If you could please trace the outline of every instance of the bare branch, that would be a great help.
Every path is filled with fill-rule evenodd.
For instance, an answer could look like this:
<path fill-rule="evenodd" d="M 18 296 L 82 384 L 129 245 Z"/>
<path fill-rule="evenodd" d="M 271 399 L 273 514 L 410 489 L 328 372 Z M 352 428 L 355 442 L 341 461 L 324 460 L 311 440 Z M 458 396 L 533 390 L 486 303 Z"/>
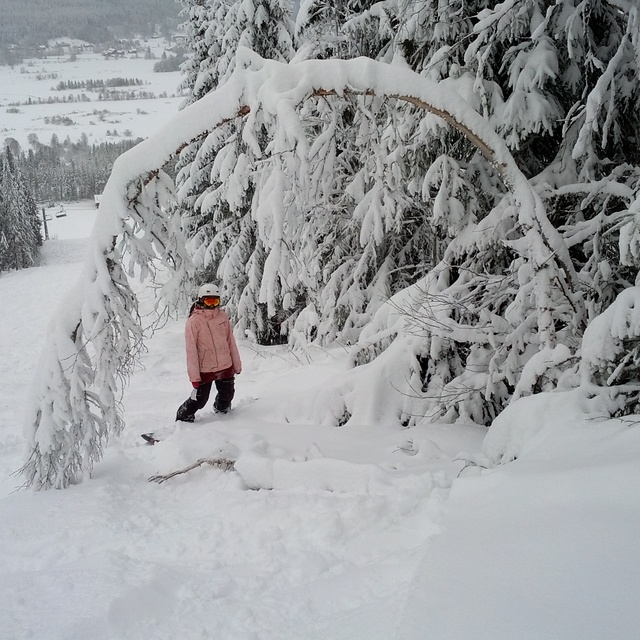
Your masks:
<path fill-rule="evenodd" d="M 163 475 L 160 474 L 152 476 L 148 478 L 148 482 L 155 482 L 159 484 L 175 476 L 186 473 L 205 464 L 221 469 L 224 471 L 233 470 L 234 468 L 235 461 L 225 458 L 201 458 L 191 465 L 182 469 Z"/>

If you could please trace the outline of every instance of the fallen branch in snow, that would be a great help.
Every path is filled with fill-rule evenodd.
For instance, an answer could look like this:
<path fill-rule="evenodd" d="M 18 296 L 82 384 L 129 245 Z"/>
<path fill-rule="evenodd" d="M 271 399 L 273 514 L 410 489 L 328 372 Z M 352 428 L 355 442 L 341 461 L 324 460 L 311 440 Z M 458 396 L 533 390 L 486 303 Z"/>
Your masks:
<path fill-rule="evenodd" d="M 464 458 L 457 457 L 452 460 L 454 462 L 459 461 L 464 462 L 464 466 L 460 470 L 455 478 L 460 478 L 465 471 L 467 469 L 471 467 L 482 469 L 489 469 L 490 467 L 486 465 Z"/>
<path fill-rule="evenodd" d="M 165 475 L 154 475 L 148 478 L 149 482 L 161 483 L 177 475 L 187 473 L 187 472 L 203 465 L 204 463 L 226 471 L 234 469 L 235 461 L 225 458 L 202 458 L 191 465 L 183 469 L 181 469 Z"/>

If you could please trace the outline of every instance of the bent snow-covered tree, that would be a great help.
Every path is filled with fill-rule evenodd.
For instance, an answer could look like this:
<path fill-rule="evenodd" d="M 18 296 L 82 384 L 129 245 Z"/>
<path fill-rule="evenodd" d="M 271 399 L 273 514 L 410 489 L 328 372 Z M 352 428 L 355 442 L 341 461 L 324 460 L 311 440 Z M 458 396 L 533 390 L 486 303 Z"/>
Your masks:
<path fill-rule="evenodd" d="M 224 85 L 183 110 L 158 133 L 118 159 L 104 193 L 91 241 L 92 247 L 81 278 L 53 317 L 33 396 L 29 418 L 31 454 L 23 469 L 28 484 L 37 488 L 64 487 L 88 474 L 110 436 L 122 430 L 123 422 L 118 403 L 121 389 L 142 346 L 143 333 L 138 316 L 138 303 L 129 280 L 136 268 L 141 268 L 141 278 L 152 278 L 157 260 L 168 268 L 175 280 L 164 285 L 169 292 L 187 271 L 178 223 L 167 215 L 174 185 L 161 168 L 187 144 L 216 138 L 217 130 L 240 116 L 258 119 L 265 113 L 274 121 L 274 139 L 267 149 L 273 157 L 292 156 L 289 166 L 304 174 L 313 150 L 295 108 L 308 99 L 348 94 L 367 94 L 413 104 L 442 118 L 476 145 L 500 173 L 510 194 L 496 211 L 494 222 L 499 226 L 501 213 L 509 220 L 506 236 L 500 240 L 506 249 L 520 256 L 518 275 L 528 281 L 521 307 L 530 311 L 534 318 L 530 332 L 537 336 L 533 350 L 556 348 L 555 326 L 568 324 L 569 308 L 580 318 L 580 305 L 572 266 L 561 238 L 548 221 L 541 201 L 519 170 L 505 144 L 485 120 L 455 93 L 424 79 L 409 70 L 362 58 L 348 61 L 307 61 L 289 65 L 265 60 L 249 51 L 241 51 L 242 63 Z M 500 324 L 500 344 L 507 360 L 511 349 L 523 349 L 518 334 L 520 316 Z M 256 153 L 265 153 L 251 136 L 251 127 L 243 127 L 243 137 Z M 488 307 L 481 312 L 488 317 L 497 317 L 501 309 Z M 274 182 L 266 179 L 264 188 L 273 190 Z M 277 199 L 263 196 L 275 209 Z M 481 336 L 490 345 L 492 336 Z"/>

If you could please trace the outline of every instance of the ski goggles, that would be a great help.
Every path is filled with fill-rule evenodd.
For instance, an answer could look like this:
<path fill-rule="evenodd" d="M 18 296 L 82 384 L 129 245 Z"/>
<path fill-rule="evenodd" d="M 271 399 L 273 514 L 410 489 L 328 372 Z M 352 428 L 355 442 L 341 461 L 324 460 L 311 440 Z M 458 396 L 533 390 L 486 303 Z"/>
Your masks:
<path fill-rule="evenodd" d="M 219 305 L 220 303 L 220 297 L 218 296 L 207 296 L 203 298 L 203 302 L 204 306 L 209 307 L 215 307 Z"/>

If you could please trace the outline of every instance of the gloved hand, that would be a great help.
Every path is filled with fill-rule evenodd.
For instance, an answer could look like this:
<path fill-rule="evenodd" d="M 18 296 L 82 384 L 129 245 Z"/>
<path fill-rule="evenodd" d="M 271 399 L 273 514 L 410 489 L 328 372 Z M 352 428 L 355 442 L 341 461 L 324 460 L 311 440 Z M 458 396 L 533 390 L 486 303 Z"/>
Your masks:
<path fill-rule="evenodd" d="M 196 389 L 198 388 L 200 383 L 197 381 L 192 381 L 192 385 L 194 389 Z"/>

